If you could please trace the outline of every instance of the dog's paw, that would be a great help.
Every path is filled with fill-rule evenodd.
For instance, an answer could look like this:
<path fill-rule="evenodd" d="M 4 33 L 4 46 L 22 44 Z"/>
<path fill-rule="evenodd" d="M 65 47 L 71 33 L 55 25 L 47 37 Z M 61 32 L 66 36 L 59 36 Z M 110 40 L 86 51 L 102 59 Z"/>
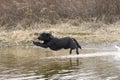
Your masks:
<path fill-rule="evenodd" d="M 39 42 L 37 42 L 33 41 L 33 44 L 37 46 L 41 46 L 42 44 Z"/>
<path fill-rule="evenodd" d="M 37 42 L 33 41 L 33 44 L 37 45 L 39 42 Z"/>

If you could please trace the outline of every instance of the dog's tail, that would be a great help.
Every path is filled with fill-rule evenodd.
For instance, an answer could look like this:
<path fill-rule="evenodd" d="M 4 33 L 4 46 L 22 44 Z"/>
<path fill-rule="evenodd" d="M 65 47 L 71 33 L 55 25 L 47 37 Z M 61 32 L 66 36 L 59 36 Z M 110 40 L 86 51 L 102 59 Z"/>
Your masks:
<path fill-rule="evenodd" d="M 80 45 L 79 44 L 76 39 L 72 38 L 80 49 L 82 49 Z"/>

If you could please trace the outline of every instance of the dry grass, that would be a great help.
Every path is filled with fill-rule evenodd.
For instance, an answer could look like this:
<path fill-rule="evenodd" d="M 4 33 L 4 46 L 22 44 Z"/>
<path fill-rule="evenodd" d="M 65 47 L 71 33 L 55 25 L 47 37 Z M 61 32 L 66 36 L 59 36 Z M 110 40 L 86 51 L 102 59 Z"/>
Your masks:
<path fill-rule="evenodd" d="M 31 25 L 34 25 L 36 22 L 37 24 L 41 23 L 56 24 L 60 22 L 60 21 L 65 22 L 65 21 L 69 21 L 69 19 L 77 19 L 79 24 L 85 21 L 88 22 L 97 22 L 101 21 L 104 23 L 113 23 L 119 20 L 120 12 L 120 0 L 0 0 L 0 28 L 4 29 L 4 30 L 8 29 L 7 30 L 13 29 L 11 30 L 19 29 L 21 28 L 26 29 L 30 27 L 31 27 L 35 28 Z M 18 26 L 18 24 L 20 25 L 22 26 Z"/>
<path fill-rule="evenodd" d="M 120 0 L 0 0 L 0 45 L 6 45 L 4 44 L 11 45 L 31 45 L 33 40 L 37 37 L 39 33 L 44 32 L 50 32 L 57 37 L 60 37 L 69 36 L 77 38 L 80 42 L 84 44 L 85 43 L 98 42 L 111 41 L 115 40 L 119 38 L 120 30 L 119 26 L 120 24 Z"/>
<path fill-rule="evenodd" d="M 120 24 L 119 22 L 112 24 L 107 25 L 100 22 L 99 23 L 87 22 L 87 23 L 85 22 L 81 24 L 80 24 L 77 26 L 72 23 L 72 21 L 69 22 L 60 24 L 52 25 L 46 24 L 47 26 L 49 25 L 49 27 L 41 27 L 43 26 L 38 24 L 36 24 L 40 26 L 39 28 L 33 29 L 31 28 L 27 30 L 22 30 L 8 31 L 10 32 L 5 31 L 1 31 L 0 34 L 0 40 L 1 46 L 6 45 L 11 45 L 9 46 L 18 45 L 33 45 L 32 42 L 34 40 L 36 40 L 40 33 L 45 32 L 49 32 L 53 34 L 54 36 L 59 37 L 63 37 L 68 36 L 76 38 L 79 42 L 80 43 L 84 45 L 84 44 L 89 43 L 95 43 L 106 42 L 106 41 L 110 42 L 116 40 L 118 40 L 120 35 L 120 29 L 119 24 Z M 45 24 L 43 25 L 44 26 L 45 26 Z"/>

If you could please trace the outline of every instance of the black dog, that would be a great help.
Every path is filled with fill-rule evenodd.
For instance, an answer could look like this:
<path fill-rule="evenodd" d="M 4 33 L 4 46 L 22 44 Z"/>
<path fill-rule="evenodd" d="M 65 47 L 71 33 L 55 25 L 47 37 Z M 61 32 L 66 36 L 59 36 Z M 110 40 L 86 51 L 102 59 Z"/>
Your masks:
<path fill-rule="evenodd" d="M 78 49 L 79 47 L 81 50 L 81 47 L 78 43 L 74 38 L 67 37 L 61 38 L 57 38 L 53 36 L 49 33 L 43 33 L 37 38 L 40 40 L 45 41 L 42 43 L 33 41 L 33 44 L 37 46 L 43 47 L 44 48 L 48 48 L 48 47 L 53 50 L 59 50 L 63 48 L 65 49 L 69 49 L 70 47 L 70 54 L 71 54 L 73 49 L 76 49 L 76 53 L 79 54 Z"/>

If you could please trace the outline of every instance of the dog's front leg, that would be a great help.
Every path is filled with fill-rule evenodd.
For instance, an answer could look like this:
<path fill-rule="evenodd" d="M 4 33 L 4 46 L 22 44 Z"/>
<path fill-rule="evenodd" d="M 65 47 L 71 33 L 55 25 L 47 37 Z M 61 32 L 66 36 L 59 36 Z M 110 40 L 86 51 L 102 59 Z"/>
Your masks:
<path fill-rule="evenodd" d="M 44 47 L 42 48 L 46 48 L 49 47 L 45 44 L 38 42 L 33 41 L 33 44 L 37 46 Z"/>

